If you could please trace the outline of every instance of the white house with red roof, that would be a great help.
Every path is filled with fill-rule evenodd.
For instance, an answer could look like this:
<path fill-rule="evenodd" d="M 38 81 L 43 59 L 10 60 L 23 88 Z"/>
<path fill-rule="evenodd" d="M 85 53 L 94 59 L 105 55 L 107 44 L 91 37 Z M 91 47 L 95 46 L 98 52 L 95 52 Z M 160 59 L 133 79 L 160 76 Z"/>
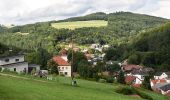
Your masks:
<path fill-rule="evenodd" d="M 61 56 L 54 56 L 53 59 L 58 65 L 59 75 L 63 75 L 67 77 L 71 77 L 71 64 L 68 63 L 67 59 Z"/>

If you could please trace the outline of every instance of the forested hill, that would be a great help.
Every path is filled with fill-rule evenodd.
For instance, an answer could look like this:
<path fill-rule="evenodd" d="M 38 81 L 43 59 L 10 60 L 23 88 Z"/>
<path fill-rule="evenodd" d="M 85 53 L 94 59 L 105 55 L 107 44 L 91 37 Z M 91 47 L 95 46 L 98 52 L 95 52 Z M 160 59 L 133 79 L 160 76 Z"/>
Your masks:
<path fill-rule="evenodd" d="M 153 67 L 154 69 L 163 70 L 165 71 L 170 70 L 170 23 L 169 23 L 165 25 L 147 32 L 146 33 L 142 33 L 133 40 L 130 47 L 132 48 L 129 50 L 133 52 L 129 53 L 130 54 L 129 58 L 129 62 L 131 63 L 138 64 L 142 64 L 146 66 Z"/>
<path fill-rule="evenodd" d="M 70 18 L 65 20 L 55 21 L 43 22 L 32 24 L 25 25 L 21 26 L 17 26 L 10 28 L 0 28 L 1 37 L 0 38 L 0 43 L 6 44 L 7 45 L 11 45 L 24 49 L 36 49 L 39 47 L 41 47 L 45 49 L 49 52 L 51 52 L 56 51 L 56 47 L 62 42 L 70 42 L 71 34 L 69 33 L 74 33 L 73 36 L 76 43 L 81 44 L 102 43 L 106 43 L 114 45 L 118 45 L 127 43 L 130 40 L 136 36 L 136 34 L 143 32 L 152 28 L 158 27 L 165 24 L 166 23 L 170 20 L 157 17 L 140 14 L 138 14 L 127 12 L 120 12 L 107 14 L 100 12 L 99 13 L 95 13 L 88 15 L 80 17 Z M 105 27 L 101 27 L 81 28 L 73 30 L 65 29 L 56 29 L 51 26 L 51 23 L 56 23 L 68 21 L 86 21 L 89 20 L 103 20 L 108 21 L 108 25 Z"/>

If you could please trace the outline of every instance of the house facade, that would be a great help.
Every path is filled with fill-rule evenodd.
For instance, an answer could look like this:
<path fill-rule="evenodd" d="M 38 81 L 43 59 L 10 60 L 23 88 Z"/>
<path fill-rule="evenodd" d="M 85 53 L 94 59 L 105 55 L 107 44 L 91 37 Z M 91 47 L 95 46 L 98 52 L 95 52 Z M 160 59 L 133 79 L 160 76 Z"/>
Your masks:
<path fill-rule="evenodd" d="M 28 73 L 29 66 L 28 62 L 25 62 L 24 55 L 15 55 L 17 56 L 12 56 L 0 58 L 0 67 L 2 67 L 2 71 L 5 69 L 9 69 L 10 71 L 19 72 L 17 73 L 25 72 L 23 73 Z M 37 68 L 37 71 L 40 70 L 40 66 L 33 66 Z"/>
<path fill-rule="evenodd" d="M 24 55 L 19 55 L 15 56 L 11 56 L 9 57 L 0 58 L 0 65 L 4 71 L 5 68 L 11 70 L 9 71 L 14 71 L 20 73 L 20 72 L 24 72 L 27 73 L 28 69 L 28 62 L 25 62 L 24 59 Z"/>
<path fill-rule="evenodd" d="M 55 61 L 58 65 L 58 67 L 59 75 L 63 75 L 67 77 L 71 77 L 71 64 L 69 64 L 66 58 L 67 57 L 61 56 L 55 56 L 53 57 L 53 61 Z"/>

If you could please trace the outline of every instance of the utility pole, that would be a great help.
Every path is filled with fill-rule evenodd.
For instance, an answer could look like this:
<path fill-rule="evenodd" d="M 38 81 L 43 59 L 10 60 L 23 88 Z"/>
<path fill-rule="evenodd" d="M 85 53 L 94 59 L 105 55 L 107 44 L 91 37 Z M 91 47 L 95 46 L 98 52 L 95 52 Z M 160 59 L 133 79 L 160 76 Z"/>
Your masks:
<path fill-rule="evenodd" d="M 71 68 L 71 75 L 72 83 L 71 81 L 72 86 L 76 86 L 77 84 L 76 80 L 75 80 L 73 72 L 75 71 L 73 71 L 74 67 L 74 52 L 73 48 L 74 50 L 73 43 L 73 32 L 71 38 L 72 48 L 71 46 L 72 50 L 72 55 Z"/>

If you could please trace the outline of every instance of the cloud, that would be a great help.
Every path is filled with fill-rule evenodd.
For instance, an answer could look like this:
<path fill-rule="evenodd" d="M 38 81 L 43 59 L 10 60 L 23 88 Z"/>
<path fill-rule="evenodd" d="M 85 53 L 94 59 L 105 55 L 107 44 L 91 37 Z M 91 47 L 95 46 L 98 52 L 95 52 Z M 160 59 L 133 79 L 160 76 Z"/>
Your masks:
<path fill-rule="evenodd" d="M 147 14 L 170 18 L 170 14 L 168 14 L 170 10 L 170 8 L 168 5 L 170 2 L 169 0 L 96 0 L 47 0 L 0 0 L 0 24 L 23 24 L 32 23 L 40 21 L 56 20 L 76 16 L 80 16 L 88 14 L 95 12 L 104 12 L 109 13 L 119 11 L 130 11 L 138 13 L 142 13 Z"/>

